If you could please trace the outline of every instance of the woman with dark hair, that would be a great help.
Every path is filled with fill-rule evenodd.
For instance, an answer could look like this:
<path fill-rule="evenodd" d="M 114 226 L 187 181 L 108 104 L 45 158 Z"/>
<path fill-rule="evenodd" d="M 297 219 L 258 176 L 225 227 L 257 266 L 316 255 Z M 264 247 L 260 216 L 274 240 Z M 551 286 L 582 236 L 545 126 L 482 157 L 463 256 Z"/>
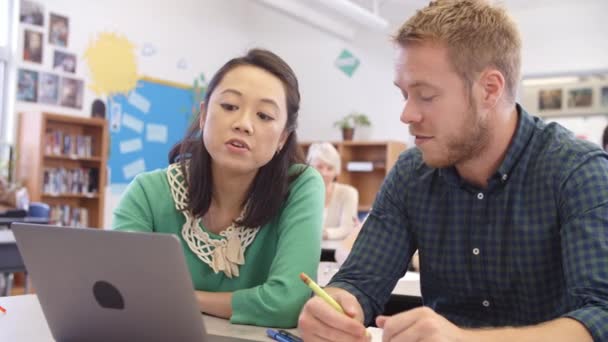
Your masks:
<path fill-rule="evenodd" d="M 296 128 L 300 98 L 297 80 L 291 68 L 281 59 L 269 51 L 254 49 L 242 57 L 228 61 L 210 81 L 204 101 L 200 105 L 200 115 L 190 128 L 184 139 L 173 148 L 169 155 L 170 166 L 166 169 L 144 173 L 133 180 L 114 213 L 114 229 L 170 233 L 180 238 L 202 312 L 230 319 L 233 323 L 283 327 L 295 327 L 299 312 L 311 293 L 298 280 L 302 271 L 315 277 L 320 258 L 324 188 L 323 182 L 317 171 L 304 165 L 297 145 Z"/>

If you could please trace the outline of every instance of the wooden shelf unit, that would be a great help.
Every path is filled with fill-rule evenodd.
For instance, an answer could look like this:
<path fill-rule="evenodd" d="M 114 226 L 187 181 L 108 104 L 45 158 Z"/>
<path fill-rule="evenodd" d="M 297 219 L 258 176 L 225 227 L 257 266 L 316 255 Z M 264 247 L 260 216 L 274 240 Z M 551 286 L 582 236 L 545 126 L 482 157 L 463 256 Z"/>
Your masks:
<path fill-rule="evenodd" d="M 332 141 L 331 143 L 335 146 L 341 157 L 342 170 L 338 178 L 338 182 L 351 185 L 357 189 L 359 193 L 359 211 L 369 211 L 377 193 L 385 177 L 391 169 L 397 160 L 400 153 L 406 149 L 406 144 L 398 141 L 342 141 L 338 142 Z M 347 170 L 348 163 L 353 161 L 362 162 L 372 162 L 372 171 L 351 171 Z M 314 142 L 302 142 L 300 145 L 306 157 L 309 146 Z"/>
<path fill-rule="evenodd" d="M 107 121 L 103 119 L 80 117 L 44 112 L 28 112 L 19 114 L 18 135 L 17 176 L 27 187 L 31 202 L 43 202 L 52 206 L 68 206 L 72 208 L 85 208 L 88 214 L 85 226 L 99 228 L 103 227 L 107 159 L 108 153 L 108 139 L 109 135 Z M 44 185 L 45 170 L 61 168 L 68 170 L 87 169 L 97 169 L 97 172 L 87 172 L 90 186 L 82 186 L 75 192 L 45 192 Z M 61 141 L 60 146 L 64 148 L 64 136 L 87 138 L 87 153 L 78 155 L 73 153 L 65 154 L 61 152 L 56 154 L 49 150 L 48 133 L 60 132 Z M 69 143 L 79 145 L 75 139 Z"/>

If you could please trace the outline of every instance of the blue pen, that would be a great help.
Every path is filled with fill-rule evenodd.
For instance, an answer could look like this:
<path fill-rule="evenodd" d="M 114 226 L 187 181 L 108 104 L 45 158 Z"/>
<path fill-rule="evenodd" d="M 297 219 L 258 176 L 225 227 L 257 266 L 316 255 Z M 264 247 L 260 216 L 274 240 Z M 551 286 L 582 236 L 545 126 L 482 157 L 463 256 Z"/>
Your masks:
<path fill-rule="evenodd" d="M 288 336 L 292 341 L 297 342 L 303 342 L 303 340 L 299 337 L 285 330 L 279 329 L 278 332 L 285 336 Z"/>
<path fill-rule="evenodd" d="M 293 340 L 288 336 L 284 335 L 277 331 L 272 329 L 267 329 L 266 332 L 269 337 L 277 341 L 282 342 L 293 342 Z"/>

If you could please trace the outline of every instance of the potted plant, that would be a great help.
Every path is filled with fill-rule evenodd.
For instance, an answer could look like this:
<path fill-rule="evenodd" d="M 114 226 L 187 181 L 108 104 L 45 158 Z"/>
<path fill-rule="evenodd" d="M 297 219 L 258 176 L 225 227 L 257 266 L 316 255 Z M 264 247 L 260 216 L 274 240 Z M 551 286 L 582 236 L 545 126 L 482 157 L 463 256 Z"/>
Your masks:
<path fill-rule="evenodd" d="M 369 119 L 365 114 L 357 112 L 352 112 L 334 123 L 334 126 L 338 127 L 342 130 L 343 140 L 352 140 L 354 135 L 354 129 L 358 126 L 362 127 L 367 126 L 371 126 L 371 123 Z"/>

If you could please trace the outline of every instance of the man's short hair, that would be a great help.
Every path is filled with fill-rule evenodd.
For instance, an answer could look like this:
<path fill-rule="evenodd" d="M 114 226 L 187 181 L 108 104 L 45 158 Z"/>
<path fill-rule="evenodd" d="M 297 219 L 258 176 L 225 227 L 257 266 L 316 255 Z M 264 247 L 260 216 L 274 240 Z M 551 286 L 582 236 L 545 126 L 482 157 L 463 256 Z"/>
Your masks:
<path fill-rule="evenodd" d="M 447 47 L 450 60 L 455 70 L 461 76 L 469 90 L 475 78 L 487 67 L 495 68 L 502 73 L 506 83 L 506 91 L 509 100 L 515 101 L 520 78 L 521 60 L 521 40 L 517 27 L 504 8 L 492 5 L 483 0 L 436 0 L 430 2 L 428 6 L 418 11 L 402 25 L 394 38 L 395 42 L 404 47 L 414 44 L 427 43 L 435 43 L 442 44 Z"/>

